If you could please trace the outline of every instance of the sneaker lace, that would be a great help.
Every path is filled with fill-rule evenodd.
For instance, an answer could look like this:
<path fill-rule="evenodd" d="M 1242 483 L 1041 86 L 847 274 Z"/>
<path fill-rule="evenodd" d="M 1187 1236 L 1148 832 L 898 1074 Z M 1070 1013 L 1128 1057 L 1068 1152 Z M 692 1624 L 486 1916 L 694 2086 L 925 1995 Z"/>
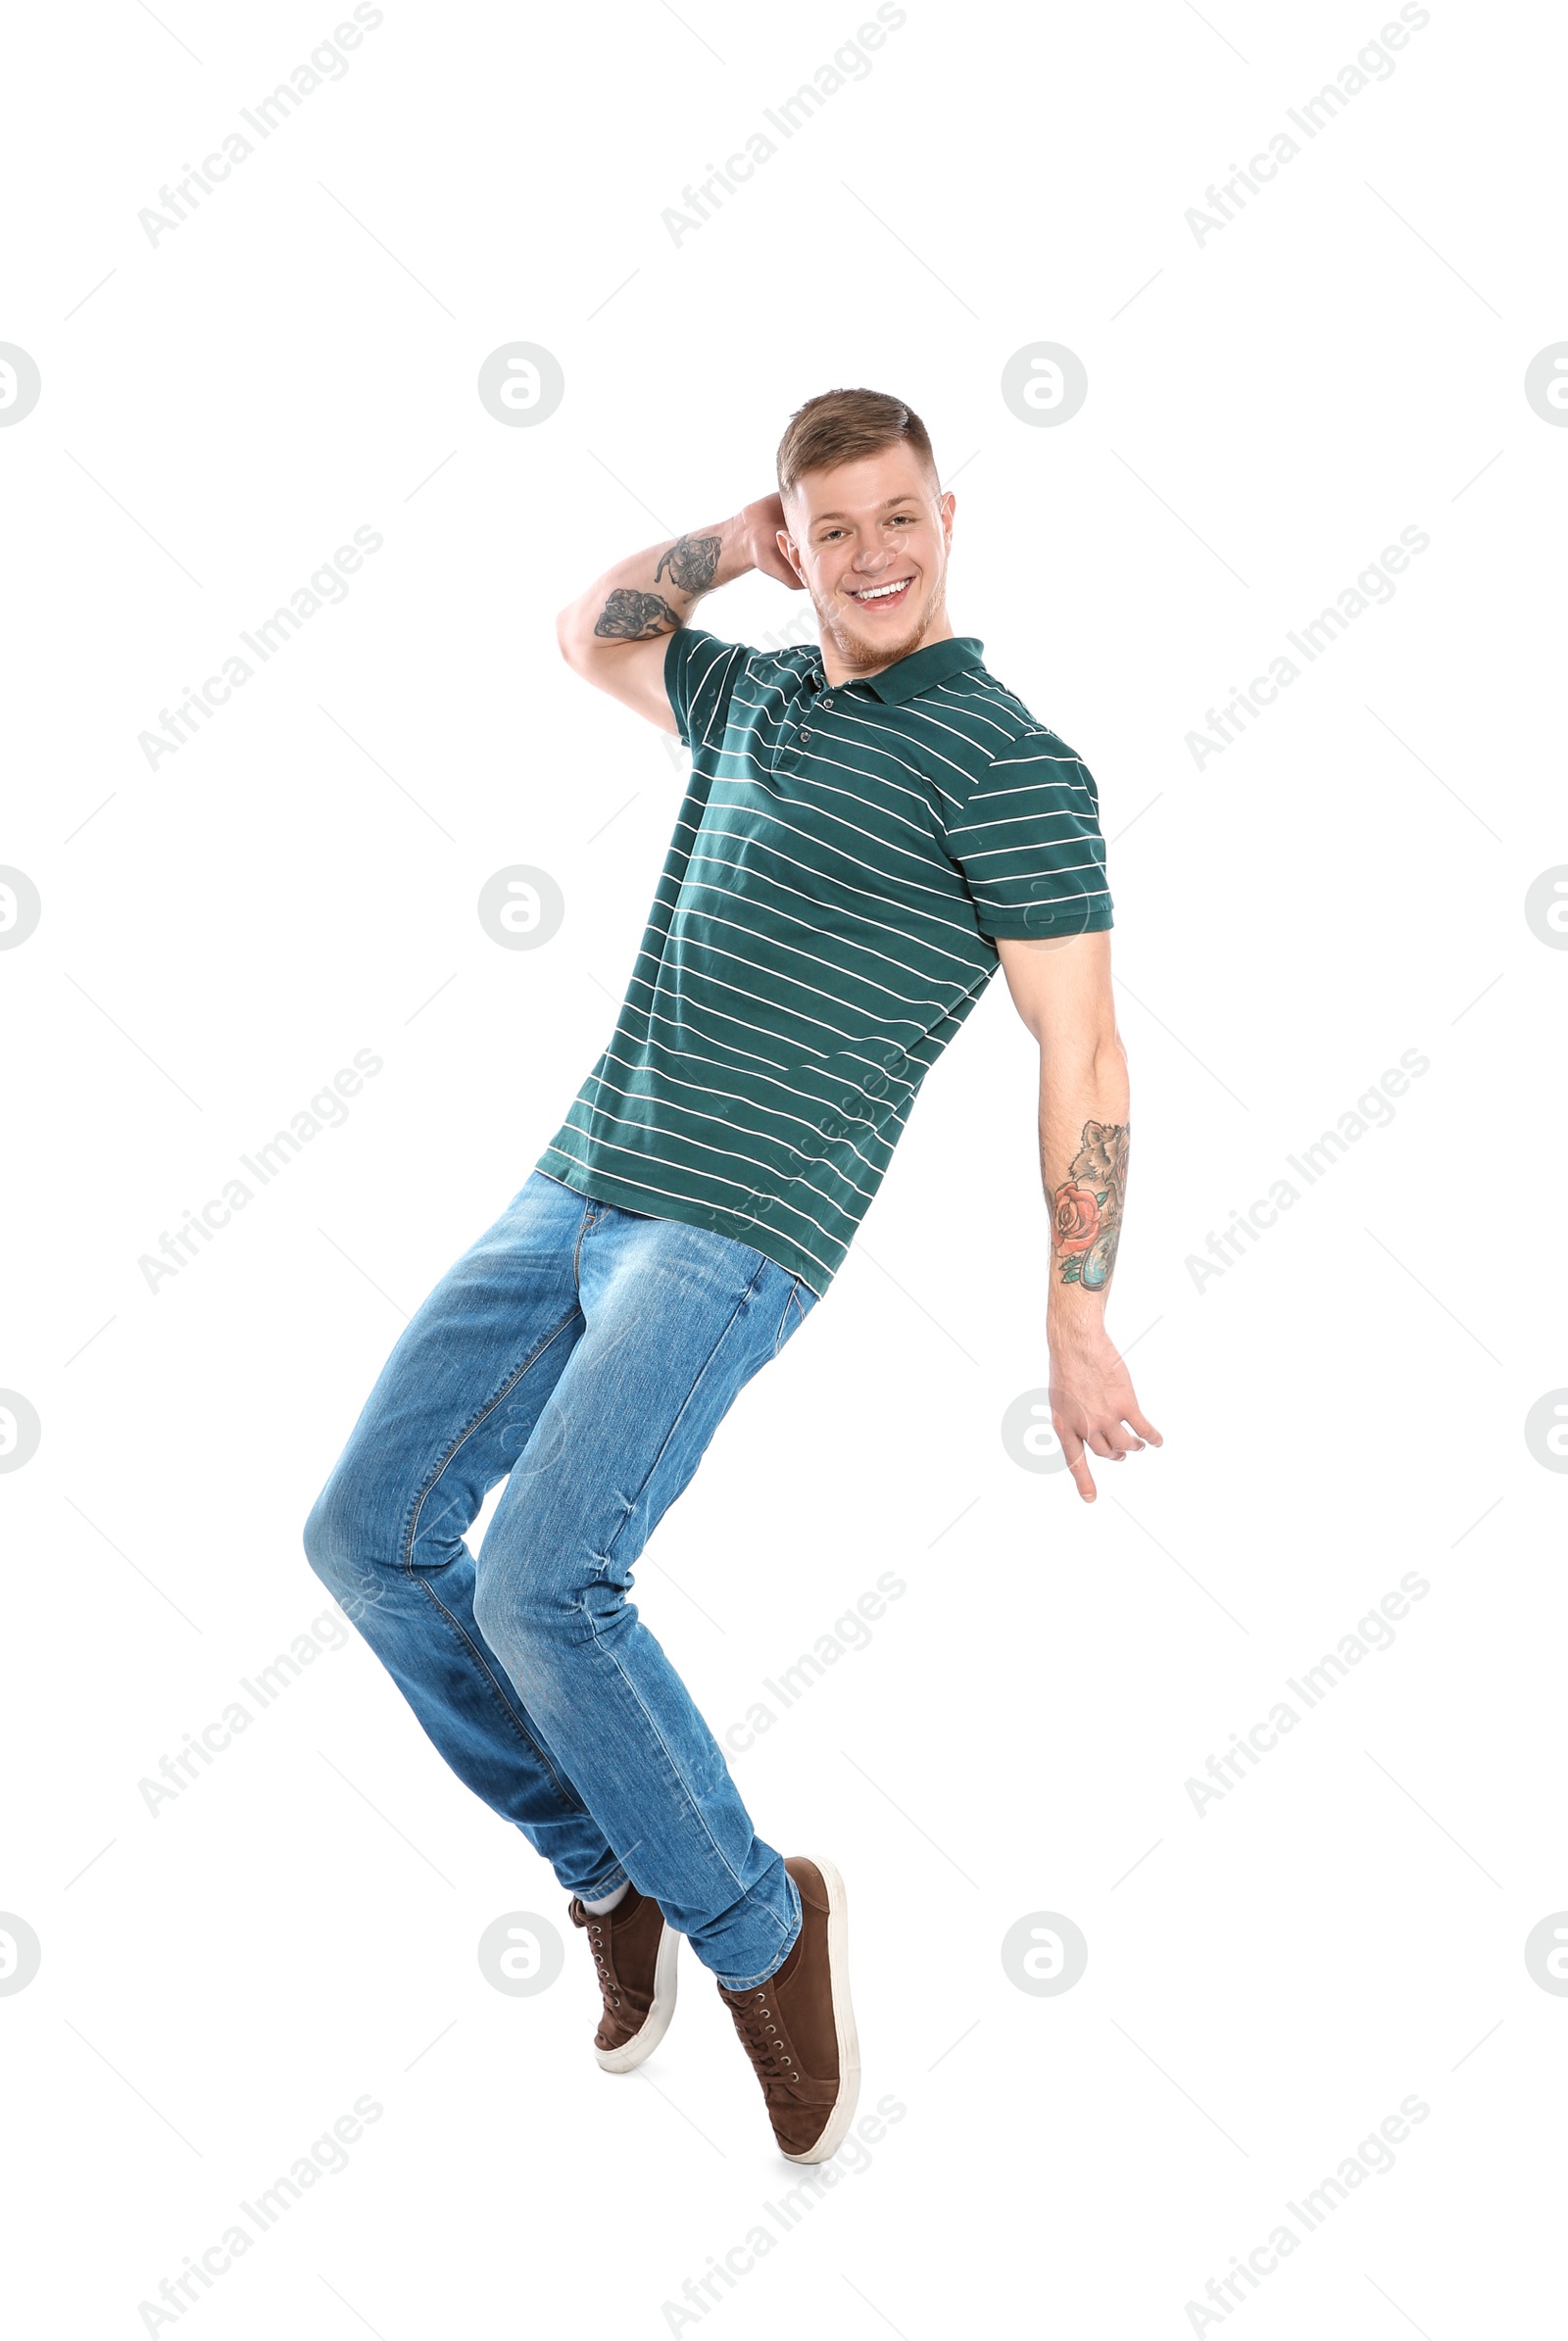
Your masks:
<path fill-rule="evenodd" d="M 764 1986 L 748 1993 L 742 2002 L 729 2001 L 734 2026 L 765 2091 L 785 2089 L 802 2078 L 786 2029 L 779 2021 L 776 2005 L 771 2003 L 772 1997 Z"/>
<path fill-rule="evenodd" d="M 591 1920 L 588 1926 L 589 1943 L 597 1968 L 605 2009 L 607 2013 L 621 2006 L 618 1982 L 607 1937 L 607 1929 L 602 1922 Z"/>

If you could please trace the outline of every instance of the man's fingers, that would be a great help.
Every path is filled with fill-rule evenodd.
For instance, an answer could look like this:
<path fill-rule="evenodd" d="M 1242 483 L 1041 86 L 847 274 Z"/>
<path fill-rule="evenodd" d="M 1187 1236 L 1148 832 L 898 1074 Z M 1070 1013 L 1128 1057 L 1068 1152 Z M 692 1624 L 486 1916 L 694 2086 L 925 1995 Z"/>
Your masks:
<path fill-rule="evenodd" d="M 1078 1433 L 1067 1425 L 1061 1416 L 1054 1412 L 1053 1423 L 1061 1443 L 1069 1471 L 1080 1495 L 1084 1500 L 1093 1501 L 1096 1496 L 1095 1485 L 1085 1455 L 1083 1441 Z"/>
<path fill-rule="evenodd" d="M 1096 1420 L 1079 1400 L 1070 1400 L 1073 1423 L 1054 1405 L 1051 1419 L 1062 1445 L 1065 1460 L 1081 1499 L 1095 1501 L 1097 1490 L 1088 1458 L 1092 1454 L 1109 1462 L 1123 1462 L 1128 1454 L 1143 1451 L 1146 1444 L 1161 1446 L 1162 1436 L 1141 1411 L 1129 1392 L 1127 1403 L 1114 1413 L 1108 1411 Z M 1116 1404 L 1115 1397 L 1106 1397 L 1107 1408 Z"/>

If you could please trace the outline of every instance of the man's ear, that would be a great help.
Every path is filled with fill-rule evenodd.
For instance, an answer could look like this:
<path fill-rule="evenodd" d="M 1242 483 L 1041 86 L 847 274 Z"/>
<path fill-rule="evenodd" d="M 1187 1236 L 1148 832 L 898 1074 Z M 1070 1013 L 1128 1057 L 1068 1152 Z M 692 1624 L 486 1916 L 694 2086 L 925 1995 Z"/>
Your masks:
<path fill-rule="evenodd" d="M 803 587 L 806 583 L 804 569 L 796 542 L 787 527 L 776 532 L 776 542 L 782 556 L 792 568 Z"/>

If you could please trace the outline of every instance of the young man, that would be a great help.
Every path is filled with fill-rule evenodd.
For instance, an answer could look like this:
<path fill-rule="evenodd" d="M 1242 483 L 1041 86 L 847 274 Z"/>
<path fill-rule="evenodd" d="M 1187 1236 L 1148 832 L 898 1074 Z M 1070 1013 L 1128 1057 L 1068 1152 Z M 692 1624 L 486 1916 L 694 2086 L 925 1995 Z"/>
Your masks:
<path fill-rule="evenodd" d="M 560 647 L 575 671 L 691 748 L 691 779 L 615 1031 L 522 1191 L 427 1298 L 398 1342 L 306 1528 L 307 1550 L 455 1771 L 551 1861 L 595 1959 L 605 2004 L 594 2046 L 603 2069 L 626 2073 L 647 2058 L 670 2021 L 679 1934 L 712 1973 L 760 2078 L 779 2149 L 798 2163 L 826 2159 L 847 2133 L 859 2084 L 841 1879 L 830 1861 L 781 1857 L 757 1835 L 711 1734 L 629 1596 L 634 1562 L 741 1389 L 794 1335 L 827 1290 L 885 1169 L 922 1078 L 1001 967 L 1040 1051 L 1040 1153 L 1054 1223 L 1047 1309 L 1053 1417 L 1080 1496 L 1094 1500 L 1088 1452 L 1113 1460 L 1158 1440 L 1102 1324 L 1126 1185 L 1128 1083 L 1110 997 L 1106 889 L 1095 785 L 1081 761 L 983 667 L 981 642 L 953 634 L 945 599 L 955 497 L 942 493 L 924 425 L 901 401 L 858 389 L 815 397 L 794 415 L 778 451 L 778 495 L 619 562 L 561 615 Z M 820 647 L 770 655 L 725 643 L 687 623 L 702 595 L 755 568 L 811 596 Z M 508 1483 L 477 1557 L 463 1541 L 487 1490 Z"/>

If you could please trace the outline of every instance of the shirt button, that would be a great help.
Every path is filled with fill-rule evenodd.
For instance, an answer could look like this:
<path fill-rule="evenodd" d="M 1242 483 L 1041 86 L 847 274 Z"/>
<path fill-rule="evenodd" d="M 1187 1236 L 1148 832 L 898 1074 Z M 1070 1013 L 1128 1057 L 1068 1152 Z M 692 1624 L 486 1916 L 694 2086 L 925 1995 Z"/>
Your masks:
<path fill-rule="evenodd" d="M 831 709 L 833 703 L 831 696 L 826 696 L 821 700 L 821 705 L 824 709 Z"/>
<path fill-rule="evenodd" d="M 811 735 L 809 727 L 803 726 L 800 733 L 800 737 L 802 741 L 808 740 Z"/>

